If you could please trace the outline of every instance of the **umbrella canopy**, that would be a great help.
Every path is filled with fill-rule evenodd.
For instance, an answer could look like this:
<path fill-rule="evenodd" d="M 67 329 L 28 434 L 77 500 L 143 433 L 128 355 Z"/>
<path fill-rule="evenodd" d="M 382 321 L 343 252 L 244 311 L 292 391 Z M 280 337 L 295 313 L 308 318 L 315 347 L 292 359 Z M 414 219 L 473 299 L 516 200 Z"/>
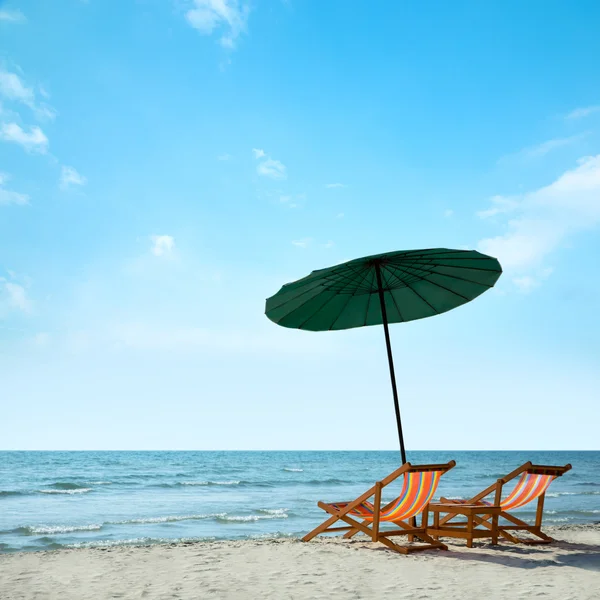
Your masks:
<path fill-rule="evenodd" d="M 339 330 L 383 324 L 384 328 L 402 457 L 402 462 L 406 461 L 389 333 L 388 324 L 415 320 L 441 314 L 468 302 L 494 286 L 503 271 L 496 259 L 473 250 L 431 249 L 393 252 L 369 256 L 316 271 L 301 279 L 285 285 L 273 296 L 266 300 L 266 317 L 281 326 L 312 331 Z"/>

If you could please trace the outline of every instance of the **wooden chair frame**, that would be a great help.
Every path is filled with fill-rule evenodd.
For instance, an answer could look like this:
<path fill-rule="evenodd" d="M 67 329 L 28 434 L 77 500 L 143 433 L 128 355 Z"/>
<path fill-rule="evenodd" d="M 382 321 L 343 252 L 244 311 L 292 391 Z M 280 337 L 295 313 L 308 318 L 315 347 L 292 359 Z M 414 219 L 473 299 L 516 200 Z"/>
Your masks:
<path fill-rule="evenodd" d="M 348 539 L 359 533 L 364 533 L 374 542 L 380 542 L 392 550 L 405 554 L 411 552 L 436 548 L 447 550 L 447 546 L 427 535 L 428 513 L 428 504 L 422 512 L 421 526 L 417 527 L 416 516 L 403 520 L 385 521 L 395 524 L 398 529 L 381 531 L 380 527 L 381 501 L 382 489 L 399 477 L 410 472 L 442 471 L 442 475 L 456 465 L 454 460 L 443 464 L 413 465 L 406 463 L 370 488 L 359 497 L 339 508 L 333 504 L 319 501 L 318 506 L 331 515 L 327 520 L 303 537 L 302 541 L 309 541 L 316 536 L 324 533 L 346 531 L 344 538 Z M 350 516 L 351 511 L 374 496 L 373 507 L 373 519 L 362 519 L 357 515 Z M 409 543 L 416 537 L 423 541 L 426 545 L 414 546 L 401 546 L 393 542 L 389 537 L 407 534 Z M 333 524 L 340 520 L 346 523 L 346 526 L 332 527 Z"/>
<path fill-rule="evenodd" d="M 501 511 L 499 516 L 513 524 L 511 525 L 496 525 L 497 529 L 494 533 L 514 543 L 536 544 L 549 543 L 555 540 L 541 531 L 544 504 L 546 492 L 545 491 L 537 498 L 537 504 L 535 524 L 531 525 L 504 510 Z M 562 467 L 556 466 L 537 465 L 527 462 L 505 476 L 469 500 L 461 501 L 449 499 L 442 497 L 440 503 L 449 504 L 482 505 L 484 497 L 494 493 L 494 507 L 501 507 L 503 486 L 525 472 L 532 474 L 551 475 L 555 477 L 561 476 L 572 468 L 571 463 Z M 491 515 L 485 515 L 482 517 L 478 516 L 474 517 L 476 523 L 494 531 L 494 526 L 491 521 Z M 520 530 L 529 532 L 540 539 L 529 539 L 519 538 L 508 532 L 513 531 L 520 531 Z M 445 524 L 457 516 L 450 514 L 440 520 L 440 525 Z"/>

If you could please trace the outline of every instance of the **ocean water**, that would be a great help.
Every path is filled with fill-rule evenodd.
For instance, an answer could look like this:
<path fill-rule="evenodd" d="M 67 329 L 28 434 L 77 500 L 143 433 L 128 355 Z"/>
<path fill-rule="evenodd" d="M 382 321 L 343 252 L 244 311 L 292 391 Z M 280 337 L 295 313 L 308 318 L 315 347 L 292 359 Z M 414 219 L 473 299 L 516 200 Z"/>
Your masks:
<path fill-rule="evenodd" d="M 344 501 L 354 499 L 371 485 L 399 466 L 399 452 L 314 452 L 0 452 L 0 552 L 43 550 L 71 547 L 86 547 L 222 539 L 301 536 L 323 520 L 324 514 L 316 505 L 318 500 Z M 527 460 L 538 464 L 573 465 L 573 469 L 551 484 L 545 505 L 545 524 L 591 523 L 600 521 L 600 452 L 448 452 L 409 452 L 409 460 L 414 464 L 457 460 L 457 466 L 442 478 L 437 494 L 461 499 L 473 495 Z M 402 483 L 399 479 L 396 487 L 386 487 L 385 500 L 392 499 Z M 521 518 L 533 519 L 535 506 L 521 508 Z"/>

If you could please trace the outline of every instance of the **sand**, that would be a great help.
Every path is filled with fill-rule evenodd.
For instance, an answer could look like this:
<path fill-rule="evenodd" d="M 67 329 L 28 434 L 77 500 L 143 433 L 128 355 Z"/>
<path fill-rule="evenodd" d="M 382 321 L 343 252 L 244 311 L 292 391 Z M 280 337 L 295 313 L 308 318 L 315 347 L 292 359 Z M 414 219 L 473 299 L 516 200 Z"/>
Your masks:
<path fill-rule="evenodd" d="M 0 555 L 0 599 L 5 600 L 38 599 L 50 600 L 156 599 L 345 599 L 368 598 L 469 600 L 481 599 L 533 599 L 600 600 L 600 525 L 547 529 L 558 541 L 548 546 L 518 546 L 506 543 L 494 547 L 485 542 L 470 550 L 460 541 L 449 544 L 449 551 L 429 551 L 406 556 L 397 554 L 363 539 L 348 541 L 325 539 L 304 543 L 298 540 L 269 540 L 205 542 L 190 544 L 64 550 Z"/>

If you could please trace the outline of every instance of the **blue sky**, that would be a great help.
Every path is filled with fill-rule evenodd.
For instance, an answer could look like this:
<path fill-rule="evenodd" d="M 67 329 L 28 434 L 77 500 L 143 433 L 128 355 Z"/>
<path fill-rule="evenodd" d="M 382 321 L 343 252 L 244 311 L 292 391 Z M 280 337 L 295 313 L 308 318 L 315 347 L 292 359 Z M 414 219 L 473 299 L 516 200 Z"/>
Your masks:
<path fill-rule="evenodd" d="M 495 289 L 462 308 L 435 318 L 391 327 L 407 449 L 598 449 L 600 328 L 597 310 L 600 300 L 600 81 L 597 76 L 599 5 L 595 2 L 362 2 L 290 0 L 57 0 L 0 2 L 0 448 L 18 449 L 396 449 L 397 441 L 382 331 L 378 328 L 316 334 L 279 328 L 264 317 L 264 301 L 284 283 L 339 261 L 388 250 L 436 247 L 475 248 L 499 258 L 505 271 Z"/>

